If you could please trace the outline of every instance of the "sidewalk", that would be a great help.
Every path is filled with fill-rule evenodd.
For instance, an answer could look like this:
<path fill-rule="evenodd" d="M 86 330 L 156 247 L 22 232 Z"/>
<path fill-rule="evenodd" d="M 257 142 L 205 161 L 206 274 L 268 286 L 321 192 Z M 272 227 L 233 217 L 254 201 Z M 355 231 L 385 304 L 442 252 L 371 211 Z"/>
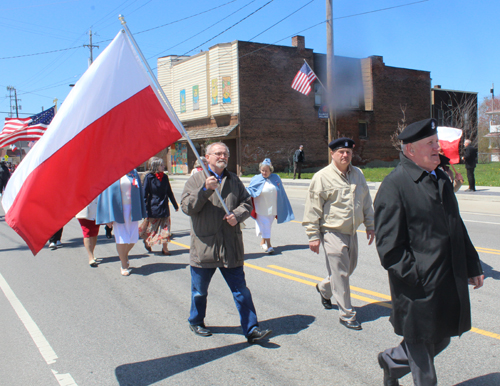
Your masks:
<path fill-rule="evenodd" d="M 472 201 L 487 201 L 500 202 L 500 187 L 476 186 L 476 192 L 464 192 L 469 187 L 465 184 L 456 194 L 459 201 L 463 200 Z M 282 179 L 285 189 L 294 189 L 307 191 L 311 180 L 305 179 Z M 190 176 L 188 175 L 169 175 L 169 179 L 172 180 L 172 184 L 179 188 L 184 185 Z M 379 182 L 368 182 L 368 184 L 372 197 L 374 197 L 381 183 Z M 251 177 L 240 178 L 246 187 L 250 183 Z"/>

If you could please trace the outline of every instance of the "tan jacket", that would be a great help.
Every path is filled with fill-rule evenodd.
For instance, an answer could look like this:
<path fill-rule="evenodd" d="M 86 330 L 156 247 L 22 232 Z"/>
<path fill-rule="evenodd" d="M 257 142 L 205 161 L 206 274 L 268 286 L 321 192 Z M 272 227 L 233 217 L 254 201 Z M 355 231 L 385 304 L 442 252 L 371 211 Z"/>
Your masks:
<path fill-rule="evenodd" d="M 347 178 L 343 176 L 336 166 L 332 163 L 313 175 L 306 201 L 302 225 L 306 228 L 306 233 L 310 241 L 319 240 L 321 232 L 333 231 L 353 236 L 358 228 L 363 222 L 367 230 L 374 230 L 374 216 L 371 197 L 364 175 L 360 169 L 350 165 L 347 174 Z"/>

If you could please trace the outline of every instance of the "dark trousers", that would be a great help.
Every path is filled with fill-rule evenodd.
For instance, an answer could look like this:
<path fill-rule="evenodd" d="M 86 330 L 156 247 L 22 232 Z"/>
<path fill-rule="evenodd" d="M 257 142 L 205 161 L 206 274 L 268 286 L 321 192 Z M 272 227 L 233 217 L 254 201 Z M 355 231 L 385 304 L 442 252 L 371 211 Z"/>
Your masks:
<path fill-rule="evenodd" d="M 466 169 L 467 173 L 467 177 L 469 185 L 469 189 L 475 191 L 475 181 L 474 172 L 474 168 L 468 168 Z"/>
<path fill-rule="evenodd" d="M 408 343 L 403 339 L 399 346 L 385 350 L 381 355 L 388 365 L 391 378 L 400 378 L 411 372 L 415 386 L 432 386 L 437 385 L 437 378 L 434 363 L 434 357 L 436 356 L 448 346 L 450 342 L 450 338 L 445 338 L 436 344 L 428 343 Z"/>
<path fill-rule="evenodd" d="M 298 173 L 298 177 L 299 179 L 301 178 L 302 162 L 294 162 L 294 180 L 296 177 L 296 173 Z"/>
<path fill-rule="evenodd" d="M 56 243 L 56 242 L 61 240 L 62 236 L 63 228 L 62 228 L 56 232 L 49 240 L 50 243 Z"/>
<path fill-rule="evenodd" d="M 243 267 L 229 268 L 220 267 L 219 269 L 231 291 L 237 308 L 240 315 L 240 322 L 244 335 L 248 337 L 254 328 L 258 326 L 257 317 L 250 290 L 247 288 L 245 278 Z M 217 268 L 199 268 L 191 266 L 192 294 L 190 316 L 188 320 L 191 325 L 203 325 L 206 312 L 208 289 L 211 279 Z"/>

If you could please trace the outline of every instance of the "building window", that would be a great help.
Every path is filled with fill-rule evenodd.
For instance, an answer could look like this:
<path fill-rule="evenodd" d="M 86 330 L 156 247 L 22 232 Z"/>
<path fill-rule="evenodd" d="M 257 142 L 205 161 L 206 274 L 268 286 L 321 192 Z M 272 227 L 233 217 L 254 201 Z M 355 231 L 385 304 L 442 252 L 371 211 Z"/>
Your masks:
<path fill-rule="evenodd" d="M 321 106 L 322 104 L 322 87 L 317 81 L 314 85 L 315 99 L 315 106 Z"/>
<path fill-rule="evenodd" d="M 366 139 L 368 138 L 367 127 L 367 123 L 362 121 L 361 120 L 358 124 L 359 130 L 359 138 L 362 139 Z"/>
<path fill-rule="evenodd" d="M 444 111 L 442 109 L 438 109 L 438 126 L 444 126 Z"/>
<path fill-rule="evenodd" d="M 351 96 L 351 107 L 354 108 L 359 108 L 359 98 L 356 96 Z"/>

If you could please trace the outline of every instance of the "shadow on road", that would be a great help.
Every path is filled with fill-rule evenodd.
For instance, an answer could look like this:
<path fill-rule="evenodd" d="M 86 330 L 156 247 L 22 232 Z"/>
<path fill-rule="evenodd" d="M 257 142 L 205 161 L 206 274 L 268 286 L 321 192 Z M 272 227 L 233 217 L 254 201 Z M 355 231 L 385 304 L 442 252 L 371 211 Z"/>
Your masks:
<path fill-rule="evenodd" d="M 492 373 L 474 378 L 457 384 L 454 386 L 483 386 L 500 385 L 500 373 L 496 372 L 498 373 Z"/>
<path fill-rule="evenodd" d="M 357 319 L 360 323 L 374 321 L 382 317 L 386 317 L 390 316 L 391 309 L 388 308 L 381 305 L 381 303 L 391 303 L 390 302 L 382 302 L 370 303 L 365 305 L 361 307 L 356 307 L 357 315 Z"/>
<path fill-rule="evenodd" d="M 290 245 L 274 247 L 274 253 L 271 255 L 280 255 L 284 252 L 286 251 L 299 250 L 309 250 L 309 245 L 304 244 L 301 244 L 297 245 Z M 268 256 L 268 253 L 267 253 L 262 250 L 261 252 L 251 253 L 245 253 L 245 260 L 248 260 L 260 258 L 267 256 Z"/>
<path fill-rule="evenodd" d="M 120 386 L 134 385 L 135 386 L 147 386 L 168 378 L 179 373 L 201 366 L 205 364 L 238 352 L 250 347 L 247 341 L 226 346 L 174 355 L 145 361 L 121 365 L 115 369 L 115 375 Z M 273 336 L 296 334 L 307 328 L 315 321 L 315 317 L 310 315 L 291 315 L 272 319 L 261 322 L 263 328 L 269 328 L 274 331 Z M 241 334 L 241 327 L 209 327 L 213 333 L 220 333 Z M 280 347 L 270 342 L 260 345 L 266 348 L 278 348 Z"/>
<path fill-rule="evenodd" d="M 185 269 L 190 264 L 186 263 L 184 264 L 170 263 L 153 263 L 131 268 L 131 275 L 139 275 L 146 276 L 157 273 L 177 270 L 181 269 Z"/>
<path fill-rule="evenodd" d="M 487 264 L 483 261 L 481 261 L 481 264 L 483 268 L 485 279 L 490 278 L 494 279 L 495 280 L 500 280 L 500 271 L 496 271 L 493 267 Z"/>

